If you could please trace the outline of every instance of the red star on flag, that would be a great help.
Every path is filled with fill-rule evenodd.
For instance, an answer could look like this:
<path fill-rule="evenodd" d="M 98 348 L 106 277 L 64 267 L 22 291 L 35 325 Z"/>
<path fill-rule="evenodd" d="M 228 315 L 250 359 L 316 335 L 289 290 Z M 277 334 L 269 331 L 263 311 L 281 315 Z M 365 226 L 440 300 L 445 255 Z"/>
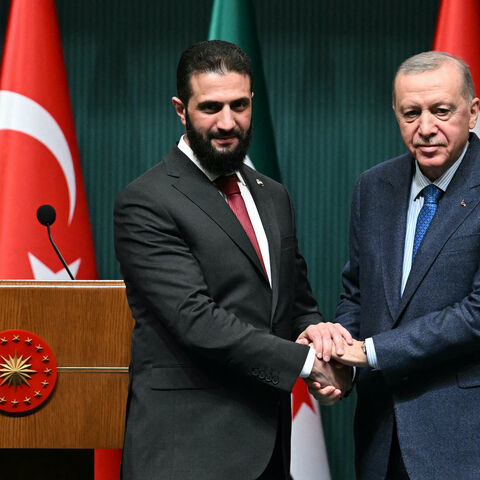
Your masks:
<path fill-rule="evenodd" d="M 307 385 L 303 380 L 299 378 L 296 382 L 293 388 L 292 393 L 292 418 L 295 418 L 303 403 L 305 403 L 314 413 L 315 411 L 311 397 L 308 391 Z"/>

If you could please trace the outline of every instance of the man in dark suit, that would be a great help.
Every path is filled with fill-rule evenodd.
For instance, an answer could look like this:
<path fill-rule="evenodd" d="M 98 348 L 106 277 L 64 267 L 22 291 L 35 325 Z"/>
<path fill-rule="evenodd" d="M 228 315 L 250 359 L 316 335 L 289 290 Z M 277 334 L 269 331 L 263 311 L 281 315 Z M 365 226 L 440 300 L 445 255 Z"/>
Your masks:
<path fill-rule="evenodd" d="M 362 340 L 346 346 L 344 355 L 334 357 L 348 364 L 360 366 L 357 383 L 358 401 L 356 416 L 356 468 L 359 479 L 390 479 L 435 480 L 456 478 L 464 480 L 480 478 L 480 140 L 468 130 L 475 126 L 479 104 L 467 66 L 459 59 L 440 52 L 426 52 L 406 60 L 400 67 L 395 78 L 393 105 L 403 139 L 410 153 L 385 162 L 364 173 L 357 182 L 352 203 L 350 242 L 350 258 L 343 272 L 344 291 L 335 317 L 354 337 Z M 324 347 L 317 331 L 317 349 Z M 331 346 L 325 341 L 327 357 Z"/>
<path fill-rule="evenodd" d="M 289 478 L 290 392 L 298 377 L 317 379 L 322 386 L 318 394 L 326 404 L 336 401 L 349 384 L 348 369 L 323 364 L 309 347 L 292 342 L 306 327 L 322 320 L 307 279 L 305 262 L 298 251 L 293 209 L 285 187 L 244 165 L 251 135 L 252 83 L 250 60 L 240 48 L 227 42 L 209 41 L 192 46 L 183 53 L 177 69 L 177 94 L 172 103 L 187 132 L 161 162 L 133 182 L 118 196 L 115 207 L 115 246 L 136 324 L 132 336 L 132 356 L 122 471 L 124 480 L 184 479 L 235 480 Z"/>

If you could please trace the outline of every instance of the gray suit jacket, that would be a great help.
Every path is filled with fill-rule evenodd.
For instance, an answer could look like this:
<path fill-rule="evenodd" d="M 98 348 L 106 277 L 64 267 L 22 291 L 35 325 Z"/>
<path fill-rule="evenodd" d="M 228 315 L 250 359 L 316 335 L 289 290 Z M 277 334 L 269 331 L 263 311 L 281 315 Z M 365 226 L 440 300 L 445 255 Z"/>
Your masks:
<path fill-rule="evenodd" d="M 253 248 L 240 224 L 214 185 L 178 148 L 174 146 L 165 159 L 131 184 L 118 196 L 115 207 L 115 238 L 116 252 L 127 287 L 127 296 L 136 322 L 132 337 L 132 359 L 122 471 L 126 480 L 161 480 L 195 478 L 248 480 L 257 478 L 265 468 L 272 453 L 278 427 L 282 428 L 284 455 L 289 458 L 290 417 L 290 391 L 304 364 L 309 348 L 291 342 L 307 326 L 322 320 L 306 277 L 306 266 L 298 251 L 293 211 L 289 196 L 283 186 L 247 167 L 242 172 L 257 206 L 269 243 L 273 284 L 271 288 Z"/>
<path fill-rule="evenodd" d="M 480 140 L 471 133 L 469 147 L 462 163 L 440 201 L 437 212 L 417 253 L 403 295 L 400 294 L 407 209 L 414 162 L 410 155 L 404 155 L 381 164 L 364 173 L 357 182 L 352 204 L 350 243 L 350 259 L 343 272 L 344 293 L 337 311 L 337 320 L 359 338 L 373 337 L 381 371 L 362 369 L 357 382 L 358 402 L 356 416 L 356 466 L 359 479 L 385 479 L 394 418 L 405 465 L 412 480 L 465 479 L 479 478 L 480 465 Z"/>

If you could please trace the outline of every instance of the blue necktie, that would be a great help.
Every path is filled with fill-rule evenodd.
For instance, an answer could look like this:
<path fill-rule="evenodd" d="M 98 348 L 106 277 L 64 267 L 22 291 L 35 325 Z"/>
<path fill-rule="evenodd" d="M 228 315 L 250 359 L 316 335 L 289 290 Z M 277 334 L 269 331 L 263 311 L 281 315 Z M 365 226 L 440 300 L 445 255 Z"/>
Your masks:
<path fill-rule="evenodd" d="M 417 220 L 412 257 L 412 263 L 418 250 L 438 207 L 438 203 L 443 191 L 433 184 L 430 184 L 423 189 L 421 193 L 424 198 L 424 204 L 418 216 Z"/>

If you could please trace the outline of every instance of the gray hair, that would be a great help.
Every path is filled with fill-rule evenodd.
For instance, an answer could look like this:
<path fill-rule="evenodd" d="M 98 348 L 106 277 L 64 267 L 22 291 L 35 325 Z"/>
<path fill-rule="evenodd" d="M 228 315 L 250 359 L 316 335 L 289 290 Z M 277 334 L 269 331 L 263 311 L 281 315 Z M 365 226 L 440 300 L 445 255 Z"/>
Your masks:
<path fill-rule="evenodd" d="M 399 67 L 394 78 L 392 92 L 393 106 L 395 106 L 395 82 L 399 74 L 407 75 L 432 71 L 437 69 L 447 62 L 454 62 L 457 66 L 463 78 L 462 94 L 468 105 L 475 96 L 475 91 L 472 77 L 467 64 L 460 58 L 444 52 L 434 51 L 428 51 L 413 56 L 404 61 Z"/>

